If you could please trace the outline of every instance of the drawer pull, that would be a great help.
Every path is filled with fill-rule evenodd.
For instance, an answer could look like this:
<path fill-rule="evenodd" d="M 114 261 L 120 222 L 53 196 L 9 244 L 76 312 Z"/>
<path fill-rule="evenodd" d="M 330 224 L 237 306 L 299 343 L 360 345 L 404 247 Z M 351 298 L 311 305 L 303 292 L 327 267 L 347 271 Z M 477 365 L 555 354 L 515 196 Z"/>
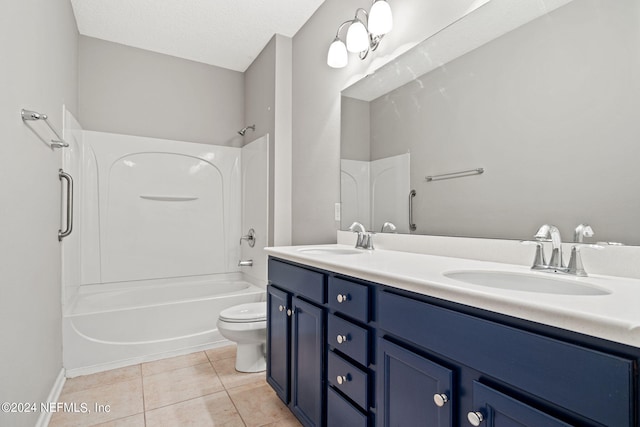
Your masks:
<path fill-rule="evenodd" d="M 341 303 L 346 302 L 351 299 L 350 298 L 348 294 L 338 294 L 336 300 L 337 298 L 338 303 Z"/>
<path fill-rule="evenodd" d="M 292 310 L 291 309 L 287 309 L 287 315 L 289 318 L 292 314 Z"/>
<path fill-rule="evenodd" d="M 338 344 L 342 344 L 348 342 L 346 341 L 350 341 L 349 340 L 348 336 L 339 334 L 338 336 L 337 334 L 336 340 Z"/>
<path fill-rule="evenodd" d="M 279 305 L 278 309 L 280 312 L 284 311 L 285 307 L 283 305 Z"/>
<path fill-rule="evenodd" d="M 449 399 L 447 395 L 443 393 L 436 393 L 438 394 L 434 394 L 433 399 L 435 404 L 439 407 L 443 407 L 449 400 Z"/>
<path fill-rule="evenodd" d="M 337 377 L 337 381 L 339 385 L 341 385 L 351 380 L 351 376 L 348 374 L 346 375 L 338 375 Z"/>
<path fill-rule="evenodd" d="M 472 411 L 467 414 L 467 417 L 470 424 L 475 427 L 478 427 L 484 420 L 483 414 L 477 411 Z"/>

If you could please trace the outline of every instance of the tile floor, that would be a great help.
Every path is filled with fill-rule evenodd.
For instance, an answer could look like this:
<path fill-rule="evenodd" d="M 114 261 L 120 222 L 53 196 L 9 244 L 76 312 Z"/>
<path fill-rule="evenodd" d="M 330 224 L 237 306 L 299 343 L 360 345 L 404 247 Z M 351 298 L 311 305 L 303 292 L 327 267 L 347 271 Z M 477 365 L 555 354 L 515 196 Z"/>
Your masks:
<path fill-rule="evenodd" d="M 219 348 L 74 378 L 67 379 L 58 402 L 75 403 L 79 409 L 84 402 L 90 413 L 72 412 L 55 412 L 51 420 L 49 427 L 98 426 L 104 427 L 209 426 L 285 427 L 301 426 L 265 381 L 265 373 L 247 374 L 235 371 L 235 346 Z M 99 410 L 109 404 L 109 411 Z"/>

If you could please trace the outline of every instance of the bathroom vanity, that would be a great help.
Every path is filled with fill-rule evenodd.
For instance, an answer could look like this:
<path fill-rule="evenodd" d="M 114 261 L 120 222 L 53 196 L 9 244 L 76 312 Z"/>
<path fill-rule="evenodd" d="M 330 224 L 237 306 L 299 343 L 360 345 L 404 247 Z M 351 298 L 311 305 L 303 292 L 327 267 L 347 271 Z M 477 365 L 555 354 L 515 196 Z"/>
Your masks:
<path fill-rule="evenodd" d="M 449 272 L 498 272 L 513 275 L 509 280 L 518 280 L 517 276 L 530 277 L 526 267 L 437 256 L 384 251 L 357 251 L 345 245 L 269 248 L 267 381 L 305 426 L 559 426 L 639 426 L 638 363 L 640 359 L 640 312 L 631 298 L 640 292 L 637 279 L 597 277 L 559 279 L 559 293 L 531 292 L 464 283 Z M 545 273 L 533 273 L 532 277 L 546 279 Z"/>

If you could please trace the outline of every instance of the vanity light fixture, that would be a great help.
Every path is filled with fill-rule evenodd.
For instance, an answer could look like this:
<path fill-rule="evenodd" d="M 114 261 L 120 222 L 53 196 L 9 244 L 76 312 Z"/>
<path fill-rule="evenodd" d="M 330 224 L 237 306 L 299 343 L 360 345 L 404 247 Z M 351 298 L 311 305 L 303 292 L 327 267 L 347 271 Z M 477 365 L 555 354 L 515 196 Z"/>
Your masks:
<path fill-rule="evenodd" d="M 333 68 L 342 68 L 346 66 L 348 62 L 348 52 L 358 53 L 359 59 L 364 60 L 370 51 L 375 51 L 384 35 L 392 29 L 393 23 L 391 11 L 390 7 L 386 0 L 374 0 L 373 4 L 369 13 L 361 8 L 357 9 L 353 19 L 344 22 L 339 26 L 334 39 L 329 48 L 327 59 L 327 64 Z M 347 27 L 345 42 L 340 37 L 341 31 Z M 364 15 L 364 19 L 360 18 Z"/>

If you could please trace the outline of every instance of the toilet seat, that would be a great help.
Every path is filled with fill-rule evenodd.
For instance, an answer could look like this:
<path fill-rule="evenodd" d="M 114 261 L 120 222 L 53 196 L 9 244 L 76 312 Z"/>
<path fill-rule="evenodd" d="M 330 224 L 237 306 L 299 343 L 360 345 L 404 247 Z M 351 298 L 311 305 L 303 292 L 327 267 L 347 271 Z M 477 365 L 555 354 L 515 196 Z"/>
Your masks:
<path fill-rule="evenodd" d="M 257 302 L 255 303 L 246 303 L 231 307 L 221 311 L 219 319 L 225 322 L 234 323 L 261 322 L 266 320 L 266 302 Z"/>

